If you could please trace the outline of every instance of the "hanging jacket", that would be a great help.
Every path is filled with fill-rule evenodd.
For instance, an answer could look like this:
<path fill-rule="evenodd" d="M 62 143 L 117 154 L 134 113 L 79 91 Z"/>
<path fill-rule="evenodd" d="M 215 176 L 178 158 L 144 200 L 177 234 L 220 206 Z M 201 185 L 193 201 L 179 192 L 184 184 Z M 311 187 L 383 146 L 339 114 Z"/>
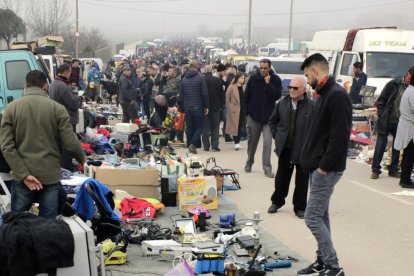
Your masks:
<path fill-rule="evenodd" d="M 79 191 L 76 196 L 75 202 L 73 208 L 80 217 L 84 220 L 92 220 L 95 213 L 95 207 L 94 202 L 92 198 L 86 188 L 86 185 L 90 185 L 90 186 L 94 192 L 104 205 L 106 211 L 109 217 L 113 220 L 119 221 L 119 218 L 109 204 L 106 196 L 111 192 L 109 188 L 94 179 L 87 179 L 82 185 Z"/>

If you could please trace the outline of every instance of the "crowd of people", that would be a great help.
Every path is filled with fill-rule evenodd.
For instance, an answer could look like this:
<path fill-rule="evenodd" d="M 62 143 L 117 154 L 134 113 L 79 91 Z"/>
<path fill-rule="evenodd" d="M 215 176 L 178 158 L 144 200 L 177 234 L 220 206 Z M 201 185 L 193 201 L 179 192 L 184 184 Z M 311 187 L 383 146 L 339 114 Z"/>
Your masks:
<path fill-rule="evenodd" d="M 247 140 L 247 153 L 244 171 L 250 173 L 254 164 L 258 144 L 261 138 L 263 142 L 261 158 L 264 176 L 274 179 L 275 188 L 268 212 L 275 213 L 284 206 L 294 169 L 296 174 L 293 201 L 294 211 L 297 217 L 303 219 L 317 241 L 317 260 L 308 267 L 299 271 L 297 275 L 346 275 L 339 264 L 331 239 L 329 216 L 329 200 L 345 169 L 352 122 L 352 103 L 360 103 L 359 91 L 367 78 L 360 63 L 354 63 L 354 78 L 351 93 L 347 93 L 329 74 L 329 62 L 320 54 L 310 55 L 301 65 L 305 76 L 293 78 L 288 86 L 289 94 L 282 98 L 282 80 L 271 68 L 270 60 L 262 58 L 253 72 L 247 72 L 244 64 L 235 65 L 219 61 L 205 62 L 199 58 L 196 51 L 189 51 L 184 55 L 163 55 L 123 60 L 117 66 L 111 61 L 103 73 L 95 62 L 87 70 L 76 58 L 70 63 L 58 66 L 56 79 L 48 86 L 43 72 L 33 71 L 27 75 L 24 96 L 8 105 L 4 112 L 0 130 L 1 168 L 0 175 L 7 183 L 12 192 L 12 211 L 27 211 L 35 199 L 40 202 L 40 216 L 52 218 L 59 212 L 58 199 L 60 191 L 59 176 L 60 167 L 73 170 L 72 156 L 76 159 L 81 168 L 86 159 L 75 133 L 78 120 L 78 109 L 82 107 L 84 101 L 99 101 L 106 97 L 120 105 L 123 113 L 122 122 L 133 123 L 138 119 L 147 119 L 148 124 L 156 128 L 164 127 L 168 109 L 175 106 L 185 119 L 185 128 L 169 126 L 169 139 L 174 142 L 184 143 L 190 153 L 196 154 L 198 149 L 219 152 L 221 143 L 234 143 L 234 150 L 242 150 L 241 140 Z M 414 188 L 411 178 L 414 160 L 414 66 L 401 78 L 394 79 L 387 84 L 377 101 L 378 115 L 377 128 L 378 134 L 372 166 L 372 179 L 378 179 L 381 172 L 381 164 L 389 133 L 394 137 L 392 160 L 388 170 L 389 176 L 400 178 L 400 186 L 404 188 Z M 274 140 L 278 162 L 276 177 L 271 163 L 272 145 Z M 318 96 L 310 99 L 307 84 Z M 404 151 L 400 174 L 399 169 L 400 149 Z M 76 94 L 80 89 L 85 91 L 83 97 Z"/>

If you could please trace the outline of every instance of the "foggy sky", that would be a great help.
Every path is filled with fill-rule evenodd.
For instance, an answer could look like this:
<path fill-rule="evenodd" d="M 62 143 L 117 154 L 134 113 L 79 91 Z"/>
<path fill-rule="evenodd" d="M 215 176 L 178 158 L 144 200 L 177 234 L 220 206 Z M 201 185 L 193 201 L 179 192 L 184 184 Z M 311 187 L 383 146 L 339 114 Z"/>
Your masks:
<path fill-rule="evenodd" d="M 127 42 L 176 34 L 193 34 L 202 30 L 211 31 L 246 28 L 249 0 L 79 0 L 79 26 L 97 27 L 101 29 L 110 43 Z M 311 39 L 314 31 L 321 30 L 376 26 L 394 26 L 407 29 L 414 29 L 414 20 L 410 13 L 414 7 L 414 1 L 380 0 L 310 0 L 293 0 L 293 25 L 292 33 L 294 38 Z M 290 0 L 252 0 L 252 32 L 261 27 L 276 27 L 280 29 L 280 33 L 287 37 L 289 24 Z M 270 32 L 269 36 L 272 40 L 275 36 Z"/>

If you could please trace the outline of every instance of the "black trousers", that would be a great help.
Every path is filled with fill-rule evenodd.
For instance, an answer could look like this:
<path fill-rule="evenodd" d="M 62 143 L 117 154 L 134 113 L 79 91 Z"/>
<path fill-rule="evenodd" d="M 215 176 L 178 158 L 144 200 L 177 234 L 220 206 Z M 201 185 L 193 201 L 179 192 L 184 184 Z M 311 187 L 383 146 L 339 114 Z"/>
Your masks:
<path fill-rule="evenodd" d="M 282 207 L 285 203 L 285 199 L 287 196 L 289 191 L 289 187 L 294 168 L 296 167 L 295 188 L 293 198 L 294 211 L 305 211 L 307 202 L 308 183 L 309 179 L 309 173 L 304 171 L 300 165 L 291 163 L 291 152 L 289 149 L 285 149 L 281 154 L 278 160 L 278 168 L 277 173 L 275 179 L 275 190 L 271 198 L 272 203 Z"/>
<path fill-rule="evenodd" d="M 411 182 L 411 175 L 413 170 L 414 162 L 414 144 L 412 140 L 410 142 L 404 150 L 403 153 L 403 157 L 401 163 L 401 182 L 406 184 L 410 184 Z"/>

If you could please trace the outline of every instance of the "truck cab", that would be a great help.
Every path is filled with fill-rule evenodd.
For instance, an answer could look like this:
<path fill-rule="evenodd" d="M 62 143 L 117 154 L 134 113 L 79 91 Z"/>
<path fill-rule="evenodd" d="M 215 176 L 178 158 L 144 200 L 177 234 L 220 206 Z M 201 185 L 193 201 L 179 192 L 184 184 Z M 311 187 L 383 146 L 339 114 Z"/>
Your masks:
<path fill-rule="evenodd" d="M 365 29 L 360 29 L 316 32 L 312 41 L 309 47 L 309 55 L 316 53 L 320 53 L 325 56 L 330 64 L 330 74 L 335 77 L 337 83 L 348 89 L 352 83 L 352 72 L 353 64 L 358 61 L 363 62 L 363 71 L 368 75 L 367 85 L 376 87 L 375 95 L 378 96 L 387 82 L 396 77 L 403 77 L 408 70 L 414 63 L 414 31 L 410 30 L 402 30 L 394 28 L 369 28 Z"/>
<path fill-rule="evenodd" d="M 42 70 L 47 76 L 49 75 L 47 69 L 41 62 L 32 52 L 24 50 L 8 50 L 4 51 L 0 51 L 0 114 L 7 104 L 22 96 L 26 80 L 25 79 L 27 73 L 33 70 Z"/>

